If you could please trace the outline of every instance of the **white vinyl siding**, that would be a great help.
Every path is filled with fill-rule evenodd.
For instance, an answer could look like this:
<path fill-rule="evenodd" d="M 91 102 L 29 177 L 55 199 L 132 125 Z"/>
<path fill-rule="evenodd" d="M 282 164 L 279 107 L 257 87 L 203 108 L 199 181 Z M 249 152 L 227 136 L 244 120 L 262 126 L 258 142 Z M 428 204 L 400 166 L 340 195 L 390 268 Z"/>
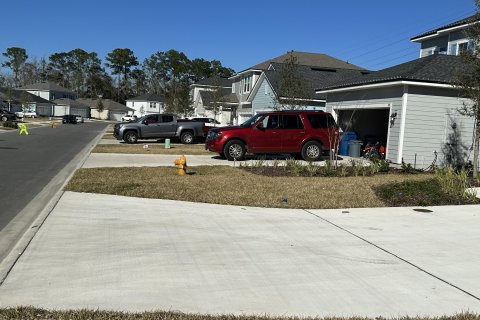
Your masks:
<path fill-rule="evenodd" d="M 459 115 L 457 111 L 462 105 L 462 100 L 457 97 L 458 93 L 454 90 L 447 90 L 431 89 L 416 87 L 410 87 L 408 101 L 404 139 L 403 156 L 405 162 L 414 164 L 416 155 L 416 161 L 417 167 L 423 168 L 429 166 L 432 162 L 434 158 L 434 151 L 438 152 L 438 165 L 444 163 L 445 156 L 442 152 L 442 148 L 445 146 L 446 138 L 451 130 L 451 119 L 455 122 L 461 135 L 461 139 L 463 144 L 470 147 L 472 143 L 473 123 L 473 119 L 471 118 Z"/>

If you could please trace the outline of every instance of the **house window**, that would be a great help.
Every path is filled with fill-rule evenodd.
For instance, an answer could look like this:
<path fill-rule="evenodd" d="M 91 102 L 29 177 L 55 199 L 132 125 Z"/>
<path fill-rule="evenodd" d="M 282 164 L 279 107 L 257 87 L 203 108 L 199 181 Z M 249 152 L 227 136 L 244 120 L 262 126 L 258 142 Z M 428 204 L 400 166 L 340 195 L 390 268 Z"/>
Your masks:
<path fill-rule="evenodd" d="M 152 109 L 156 108 L 156 103 L 154 102 L 150 102 L 150 108 Z"/>
<path fill-rule="evenodd" d="M 243 80 L 244 84 L 243 89 L 245 90 L 242 90 L 246 93 L 250 92 L 251 86 L 252 76 L 245 76 Z"/>
<path fill-rule="evenodd" d="M 461 40 L 463 41 L 458 41 L 450 44 L 449 49 L 449 54 L 452 55 L 459 55 L 464 52 L 469 51 L 473 51 L 474 49 L 474 43 L 471 41 Z"/>

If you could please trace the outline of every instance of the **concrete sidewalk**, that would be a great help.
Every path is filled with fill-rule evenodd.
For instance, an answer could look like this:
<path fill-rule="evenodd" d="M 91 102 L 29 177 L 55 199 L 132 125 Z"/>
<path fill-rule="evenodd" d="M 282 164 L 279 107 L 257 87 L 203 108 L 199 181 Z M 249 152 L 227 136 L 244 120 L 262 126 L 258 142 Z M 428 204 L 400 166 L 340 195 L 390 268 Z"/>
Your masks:
<path fill-rule="evenodd" d="M 250 314 L 322 316 L 332 315 L 383 316 L 425 315 L 436 316 L 463 311 L 480 312 L 480 268 L 480 211 L 478 206 L 434 207 L 430 213 L 415 212 L 410 208 L 388 208 L 336 210 L 296 210 L 241 207 L 92 194 L 66 192 L 0 288 L 0 307 L 27 305 L 56 309 L 85 308 L 133 311 L 158 310 L 179 310 L 184 312 Z"/>

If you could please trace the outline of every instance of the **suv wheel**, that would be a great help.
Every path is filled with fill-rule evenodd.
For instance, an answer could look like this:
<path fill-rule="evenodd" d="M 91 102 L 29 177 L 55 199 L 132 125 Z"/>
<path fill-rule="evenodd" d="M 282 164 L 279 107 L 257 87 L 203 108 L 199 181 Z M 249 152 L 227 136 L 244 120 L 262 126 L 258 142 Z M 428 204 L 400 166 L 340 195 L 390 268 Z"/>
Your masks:
<path fill-rule="evenodd" d="M 231 140 L 225 145 L 224 150 L 224 154 L 226 158 L 230 161 L 237 160 L 244 160 L 246 152 L 246 150 L 245 146 L 243 142 L 238 140 Z"/>
<path fill-rule="evenodd" d="M 137 142 L 138 138 L 138 136 L 136 132 L 134 131 L 129 131 L 124 134 L 124 141 L 127 143 L 131 144 L 135 144 Z"/>
<path fill-rule="evenodd" d="M 186 131 L 182 133 L 180 137 L 182 143 L 185 144 L 192 144 L 194 139 L 194 137 L 192 133 L 188 131 Z"/>
<path fill-rule="evenodd" d="M 322 146 L 319 142 L 315 141 L 310 141 L 306 143 L 303 145 L 301 153 L 302 157 L 305 161 L 316 161 L 321 160 L 323 151 L 323 147 Z"/>

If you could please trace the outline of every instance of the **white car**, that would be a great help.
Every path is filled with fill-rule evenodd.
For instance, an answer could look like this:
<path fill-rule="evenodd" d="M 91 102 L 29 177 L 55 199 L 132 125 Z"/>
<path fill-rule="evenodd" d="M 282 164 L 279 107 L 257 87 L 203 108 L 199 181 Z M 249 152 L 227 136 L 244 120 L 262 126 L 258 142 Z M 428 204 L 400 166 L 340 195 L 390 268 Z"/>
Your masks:
<path fill-rule="evenodd" d="M 19 112 L 15 112 L 15 115 L 20 118 L 34 118 L 38 117 L 37 113 L 33 111 L 24 111 L 26 112 L 21 111 Z"/>
<path fill-rule="evenodd" d="M 137 116 L 135 115 L 129 115 L 127 114 L 122 117 L 122 122 L 126 122 L 135 121 L 137 120 Z"/>
<path fill-rule="evenodd" d="M 78 123 L 84 123 L 84 118 L 80 115 L 75 115 L 77 122 Z"/>
<path fill-rule="evenodd" d="M 223 125 L 218 121 L 212 118 L 204 117 L 191 117 L 187 119 L 200 122 L 202 122 L 204 123 L 206 127 L 222 127 L 226 125 Z"/>

